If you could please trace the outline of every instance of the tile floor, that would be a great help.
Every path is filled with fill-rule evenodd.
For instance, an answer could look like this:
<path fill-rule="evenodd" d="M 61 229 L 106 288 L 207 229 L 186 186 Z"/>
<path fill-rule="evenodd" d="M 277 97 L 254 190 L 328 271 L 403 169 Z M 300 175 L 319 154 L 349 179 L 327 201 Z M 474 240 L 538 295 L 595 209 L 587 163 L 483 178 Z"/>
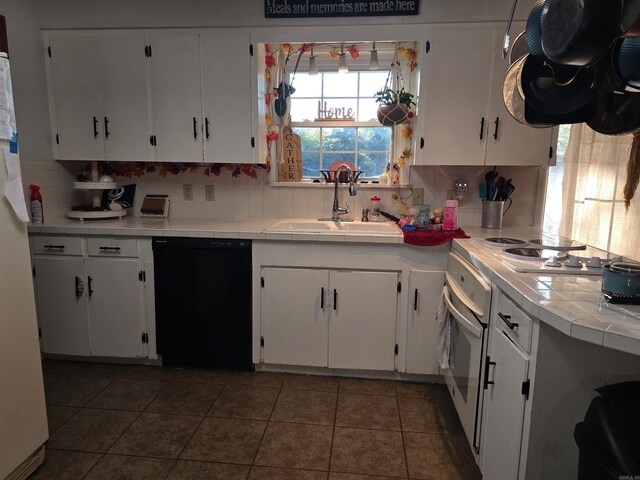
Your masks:
<path fill-rule="evenodd" d="M 32 479 L 144 480 L 148 479 L 267 480 L 381 480 L 387 479 L 462 480 L 481 478 L 470 452 L 455 411 L 444 386 L 386 381 L 287 374 L 234 372 L 47 361 L 43 363 L 50 433 L 45 462 Z"/>

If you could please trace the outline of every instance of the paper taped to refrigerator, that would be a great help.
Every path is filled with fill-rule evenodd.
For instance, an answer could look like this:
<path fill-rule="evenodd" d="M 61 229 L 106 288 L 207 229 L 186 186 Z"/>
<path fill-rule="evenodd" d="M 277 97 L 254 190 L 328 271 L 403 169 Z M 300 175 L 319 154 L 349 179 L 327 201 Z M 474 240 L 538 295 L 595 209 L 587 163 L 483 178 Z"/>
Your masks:
<path fill-rule="evenodd" d="M 11 205 L 17 217 L 23 222 L 29 222 L 29 217 L 26 205 L 21 176 L 20 164 L 18 155 L 10 152 L 8 146 L 2 146 L 2 152 L 7 171 L 7 178 L 4 191 L 4 195 Z"/>

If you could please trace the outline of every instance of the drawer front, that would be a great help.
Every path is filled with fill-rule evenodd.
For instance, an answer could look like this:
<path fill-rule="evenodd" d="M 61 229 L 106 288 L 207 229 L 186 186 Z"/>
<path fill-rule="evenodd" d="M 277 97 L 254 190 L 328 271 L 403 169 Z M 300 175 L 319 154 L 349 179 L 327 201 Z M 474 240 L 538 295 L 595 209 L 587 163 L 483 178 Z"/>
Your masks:
<path fill-rule="evenodd" d="M 138 257 L 137 239 L 110 237 L 89 237 L 87 240 L 88 256 L 109 257 Z"/>
<path fill-rule="evenodd" d="M 505 295 L 501 293 L 498 303 L 498 307 L 495 318 L 496 327 L 506 332 L 509 337 L 526 352 L 530 354 L 531 344 L 531 340 L 533 325 L 533 320 L 526 314 L 510 299 Z"/>
<path fill-rule="evenodd" d="M 82 256 L 84 253 L 84 248 L 83 239 L 79 237 L 51 236 L 33 236 L 33 244 L 34 254 L 43 255 L 55 255 Z"/>

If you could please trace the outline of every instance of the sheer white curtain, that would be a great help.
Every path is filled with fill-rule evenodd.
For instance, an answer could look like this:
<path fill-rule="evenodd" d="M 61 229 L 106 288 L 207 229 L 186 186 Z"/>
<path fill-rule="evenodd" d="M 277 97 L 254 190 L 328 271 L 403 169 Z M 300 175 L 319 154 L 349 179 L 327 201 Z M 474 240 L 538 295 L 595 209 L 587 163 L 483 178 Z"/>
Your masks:
<path fill-rule="evenodd" d="M 559 230 L 560 235 L 640 261 L 640 188 L 632 201 L 629 210 L 625 209 L 623 191 L 626 180 L 626 168 L 633 136 L 604 136 L 593 131 L 585 123 L 572 126 L 568 146 L 564 158 L 562 218 Z"/>

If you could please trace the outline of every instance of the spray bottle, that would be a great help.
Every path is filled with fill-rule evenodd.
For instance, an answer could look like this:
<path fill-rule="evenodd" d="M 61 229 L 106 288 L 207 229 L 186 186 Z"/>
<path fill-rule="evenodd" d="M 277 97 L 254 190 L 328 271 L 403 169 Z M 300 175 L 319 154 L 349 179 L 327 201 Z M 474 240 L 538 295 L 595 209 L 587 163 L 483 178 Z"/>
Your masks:
<path fill-rule="evenodd" d="M 43 211 L 42 198 L 40 191 L 40 186 L 32 184 L 28 187 L 30 187 L 31 191 L 30 200 L 30 204 L 32 220 L 32 224 L 42 224 L 44 221 Z"/>

